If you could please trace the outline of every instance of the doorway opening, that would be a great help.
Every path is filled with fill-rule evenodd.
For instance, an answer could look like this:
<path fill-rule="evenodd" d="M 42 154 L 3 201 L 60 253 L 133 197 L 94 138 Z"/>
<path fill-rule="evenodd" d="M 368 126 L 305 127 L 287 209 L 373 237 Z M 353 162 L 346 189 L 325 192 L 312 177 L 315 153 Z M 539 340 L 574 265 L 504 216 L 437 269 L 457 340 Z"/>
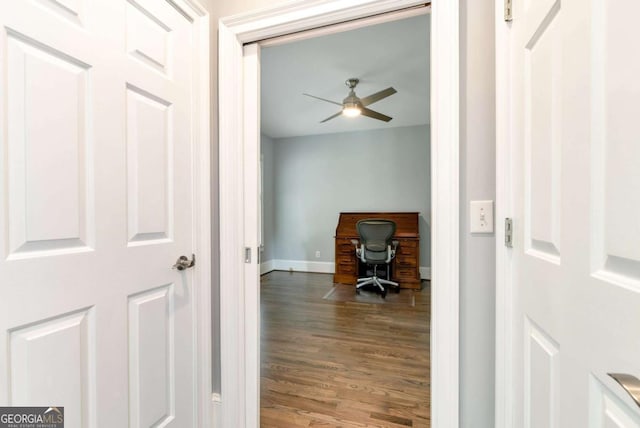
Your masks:
<path fill-rule="evenodd" d="M 261 219 L 260 282 L 261 344 L 261 427 L 280 426 L 286 421 L 292 426 L 325 423 L 335 425 L 367 422 L 373 424 L 398 423 L 413 426 L 429 426 L 429 356 L 431 229 L 429 51 L 430 16 L 426 7 L 390 16 L 372 23 L 365 19 L 355 28 L 323 28 L 322 34 L 311 39 L 302 34 L 259 42 L 261 107 L 260 112 Z M 351 239 L 357 239 L 354 221 L 372 216 L 393 220 L 397 227 L 395 257 L 376 275 L 398 282 L 401 288 L 364 287 L 356 293 L 356 278 L 372 276 L 372 267 L 358 261 Z M 367 105 L 361 117 L 347 117 L 340 104 L 351 91 Z"/>
<path fill-rule="evenodd" d="M 302 0 L 285 5 L 266 9 L 221 20 L 219 28 L 220 151 L 220 271 L 222 388 L 221 423 L 225 426 L 259 426 L 259 340 L 260 334 L 259 265 L 253 256 L 259 247 L 259 71 L 260 64 L 257 50 L 246 44 L 269 38 L 385 13 L 423 4 L 414 0 L 362 0 L 357 3 L 334 1 L 323 2 L 321 7 L 313 0 Z M 432 279 L 434 283 L 431 334 L 431 418 L 433 426 L 458 427 L 459 325 L 458 283 L 459 273 L 459 138 L 459 5 L 455 2 L 437 2 L 432 7 L 431 77 L 432 99 L 431 130 L 432 222 Z"/>

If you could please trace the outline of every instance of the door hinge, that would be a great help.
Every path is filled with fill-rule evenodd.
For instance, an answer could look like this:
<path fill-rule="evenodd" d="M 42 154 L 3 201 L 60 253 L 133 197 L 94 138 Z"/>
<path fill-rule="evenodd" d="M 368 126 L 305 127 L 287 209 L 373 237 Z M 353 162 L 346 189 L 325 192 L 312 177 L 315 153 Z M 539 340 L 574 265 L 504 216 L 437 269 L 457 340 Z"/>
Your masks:
<path fill-rule="evenodd" d="M 251 254 L 252 252 L 250 247 L 245 247 L 245 258 L 244 262 L 247 263 L 251 263 L 252 256 Z"/>
<path fill-rule="evenodd" d="M 513 244 L 513 228 L 512 219 L 510 218 L 505 218 L 505 246 L 511 248 L 512 248 Z"/>
<path fill-rule="evenodd" d="M 512 13 L 512 0 L 504 0 L 504 18 L 505 22 L 510 22 L 513 20 Z"/>

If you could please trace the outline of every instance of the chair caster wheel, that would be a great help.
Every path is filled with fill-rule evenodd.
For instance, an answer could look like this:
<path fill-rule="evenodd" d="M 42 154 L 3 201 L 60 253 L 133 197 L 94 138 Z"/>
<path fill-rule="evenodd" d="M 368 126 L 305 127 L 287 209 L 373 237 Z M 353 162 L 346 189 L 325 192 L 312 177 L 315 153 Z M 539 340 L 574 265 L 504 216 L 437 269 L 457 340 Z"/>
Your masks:
<path fill-rule="evenodd" d="M 384 289 L 381 294 L 382 298 L 385 299 L 387 292 L 387 291 L 388 290 Z"/>
<path fill-rule="evenodd" d="M 356 294 L 359 295 L 360 295 L 360 289 L 356 289 Z"/>
<path fill-rule="evenodd" d="M 398 294 L 400 293 L 400 287 L 398 286 L 396 287 L 395 288 L 395 293 Z"/>

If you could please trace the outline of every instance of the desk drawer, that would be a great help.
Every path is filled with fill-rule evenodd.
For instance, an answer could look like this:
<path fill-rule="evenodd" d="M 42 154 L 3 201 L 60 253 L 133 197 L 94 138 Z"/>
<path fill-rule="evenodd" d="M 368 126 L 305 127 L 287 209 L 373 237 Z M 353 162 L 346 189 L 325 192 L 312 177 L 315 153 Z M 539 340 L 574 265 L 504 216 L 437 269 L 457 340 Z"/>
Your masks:
<path fill-rule="evenodd" d="M 336 256 L 347 254 L 345 255 L 355 254 L 355 246 L 352 244 L 350 239 L 336 239 Z"/>
<path fill-rule="evenodd" d="M 415 256 L 416 255 L 411 256 L 407 256 L 399 255 L 400 256 L 396 256 L 396 265 L 398 268 L 407 267 L 416 267 L 417 265 L 417 260 Z"/>
<path fill-rule="evenodd" d="M 399 254 L 410 255 L 416 255 L 418 249 L 417 245 L 417 241 L 403 240 L 401 240 L 398 245 L 397 249 L 397 253 Z"/>
<path fill-rule="evenodd" d="M 400 281 L 407 280 L 419 280 L 419 272 L 416 267 L 410 268 L 412 267 L 397 267 L 394 274 L 395 278 Z"/>
<path fill-rule="evenodd" d="M 336 260 L 336 273 L 343 274 L 356 274 L 356 262 L 355 257 L 351 257 L 339 256 Z"/>

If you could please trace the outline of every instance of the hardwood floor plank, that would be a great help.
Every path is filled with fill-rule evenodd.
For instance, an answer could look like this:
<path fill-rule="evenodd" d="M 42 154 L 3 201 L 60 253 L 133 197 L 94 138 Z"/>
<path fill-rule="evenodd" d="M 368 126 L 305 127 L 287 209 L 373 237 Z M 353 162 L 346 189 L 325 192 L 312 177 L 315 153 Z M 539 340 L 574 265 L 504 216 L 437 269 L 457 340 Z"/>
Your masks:
<path fill-rule="evenodd" d="M 262 334 L 261 341 L 261 427 L 430 427 L 430 351 L 429 346 L 430 324 L 430 286 L 421 291 L 401 290 L 412 295 L 393 296 L 397 303 L 376 304 L 375 296 L 368 296 L 364 302 L 357 302 L 344 290 L 333 293 L 332 275 L 301 273 L 273 272 L 262 277 L 261 300 Z"/>

